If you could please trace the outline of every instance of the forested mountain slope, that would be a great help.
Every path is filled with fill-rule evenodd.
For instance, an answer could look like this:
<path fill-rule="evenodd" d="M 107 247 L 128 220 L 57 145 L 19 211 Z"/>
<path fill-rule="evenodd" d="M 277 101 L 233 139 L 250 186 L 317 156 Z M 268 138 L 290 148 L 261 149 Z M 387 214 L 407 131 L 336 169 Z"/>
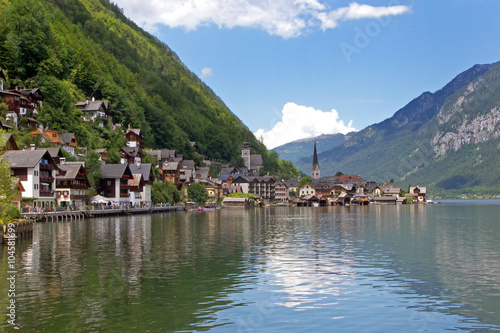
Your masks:
<path fill-rule="evenodd" d="M 0 67 L 7 73 L 9 86 L 39 87 L 45 96 L 44 106 L 38 119 L 47 126 L 69 132 L 75 132 L 81 144 L 93 148 L 105 146 L 110 149 L 116 149 L 106 130 L 93 129 L 82 123 L 74 111 L 74 104 L 89 97 L 110 100 L 113 122 L 140 128 L 144 134 L 146 147 L 175 149 L 187 158 L 194 158 L 194 151 L 189 141 L 195 141 L 200 152 L 216 159 L 241 165 L 241 144 L 247 138 L 252 148 L 252 153 L 262 153 L 264 161 L 265 170 L 273 172 L 279 164 L 276 155 L 268 152 L 249 130 L 204 83 L 183 64 L 172 50 L 153 36 L 145 32 L 125 17 L 117 6 L 105 0 L 0 0 Z"/>

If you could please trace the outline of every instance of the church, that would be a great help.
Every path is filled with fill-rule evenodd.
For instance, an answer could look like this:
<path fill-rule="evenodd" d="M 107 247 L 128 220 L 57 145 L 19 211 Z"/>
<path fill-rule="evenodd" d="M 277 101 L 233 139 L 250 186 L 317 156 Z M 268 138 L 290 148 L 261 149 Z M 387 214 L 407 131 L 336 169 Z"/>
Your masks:
<path fill-rule="evenodd" d="M 320 169 L 317 156 L 316 141 L 315 139 L 314 144 L 313 160 L 311 170 L 311 177 L 313 180 L 317 180 L 321 178 L 320 175 Z"/>

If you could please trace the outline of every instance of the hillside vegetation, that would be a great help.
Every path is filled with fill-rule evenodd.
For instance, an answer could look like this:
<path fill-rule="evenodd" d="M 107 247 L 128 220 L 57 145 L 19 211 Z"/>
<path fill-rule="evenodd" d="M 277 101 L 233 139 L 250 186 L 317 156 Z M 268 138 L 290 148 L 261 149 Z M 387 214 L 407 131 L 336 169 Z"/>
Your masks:
<path fill-rule="evenodd" d="M 278 172 L 281 162 L 274 153 L 268 153 L 264 146 L 256 140 L 251 132 L 201 80 L 182 64 L 174 52 L 153 36 L 145 32 L 124 16 L 120 8 L 106 0 L 0 0 L 0 67 L 7 73 L 9 86 L 39 87 L 45 98 L 38 120 L 50 128 L 76 133 L 80 145 L 90 148 L 104 147 L 116 152 L 120 144 L 107 127 L 100 129 L 95 125 L 83 123 L 74 109 L 74 103 L 93 97 L 110 101 L 113 122 L 142 129 L 146 147 L 174 149 L 186 158 L 197 159 L 190 141 L 195 141 L 200 153 L 221 161 L 239 165 L 243 164 L 240 154 L 242 142 L 247 138 L 254 153 L 263 154 L 264 172 Z"/>

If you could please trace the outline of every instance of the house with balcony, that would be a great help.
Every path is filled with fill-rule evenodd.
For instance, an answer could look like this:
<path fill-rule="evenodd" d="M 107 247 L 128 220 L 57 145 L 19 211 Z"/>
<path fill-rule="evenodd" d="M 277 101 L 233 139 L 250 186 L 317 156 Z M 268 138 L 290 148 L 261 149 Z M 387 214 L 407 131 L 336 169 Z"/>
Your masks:
<path fill-rule="evenodd" d="M 59 169 L 56 173 L 56 201 L 59 206 L 64 207 L 72 207 L 78 209 L 83 209 L 85 206 L 85 202 L 87 199 L 87 191 L 90 187 L 90 183 L 88 179 L 87 172 L 83 162 L 70 162 L 66 163 L 64 158 L 61 158 L 61 163 L 58 165 Z"/>
<path fill-rule="evenodd" d="M 119 151 L 120 159 L 120 163 L 123 164 L 134 164 L 142 161 L 142 154 L 139 147 L 121 147 Z"/>
<path fill-rule="evenodd" d="M 56 171 L 59 170 L 48 151 L 44 149 L 34 150 L 11 150 L 2 155 L 3 160 L 10 162 L 10 167 L 12 170 L 12 175 L 18 178 L 21 182 L 23 189 L 22 198 L 32 198 L 34 207 L 46 209 L 53 209 L 55 204 L 56 195 L 55 191 L 56 185 Z"/>
<path fill-rule="evenodd" d="M 177 188 L 179 188 L 180 182 L 180 175 L 181 163 L 179 162 L 164 162 L 166 163 L 162 163 L 160 168 L 159 169 L 159 174 L 158 174 L 160 181 L 169 182 L 174 183 Z"/>
<path fill-rule="evenodd" d="M 114 203 L 127 204 L 130 202 L 130 181 L 133 177 L 132 172 L 127 164 L 105 164 L 101 166 L 102 178 L 97 192 L 101 195 L 114 202 Z"/>

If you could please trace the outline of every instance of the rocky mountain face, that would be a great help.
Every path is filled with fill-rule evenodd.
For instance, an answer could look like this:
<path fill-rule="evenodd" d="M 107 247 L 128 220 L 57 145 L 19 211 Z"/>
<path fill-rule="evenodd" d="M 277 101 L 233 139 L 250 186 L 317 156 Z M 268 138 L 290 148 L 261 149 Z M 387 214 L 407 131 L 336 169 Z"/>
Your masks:
<path fill-rule="evenodd" d="M 462 73 L 436 93 L 425 92 L 398 111 L 390 118 L 366 128 L 354 135 L 344 143 L 319 154 L 319 162 L 323 175 L 330 175 L 340 170 L 345 173 L 358 173 L 366 179 L 381 181 L 393 179 L 400 183 L 425 184 L 437 193 L 500 193 L 500 85 L 500 63 L 485 65 L 477 65 Z M 305 158 L 296 163 L 299 168 L 305 172 L 310 168 L 311 158 Z"/>

